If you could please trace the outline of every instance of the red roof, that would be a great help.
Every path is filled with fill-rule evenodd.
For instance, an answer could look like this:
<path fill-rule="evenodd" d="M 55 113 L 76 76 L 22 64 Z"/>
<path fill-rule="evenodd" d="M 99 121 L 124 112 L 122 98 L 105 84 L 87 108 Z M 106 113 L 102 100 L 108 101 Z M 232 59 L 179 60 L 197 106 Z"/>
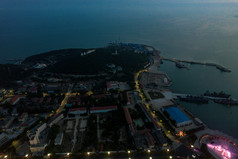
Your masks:
<path fill-rule="evenodd" d="M 69 112 L 79 111 L 83 111 L 86 110 L 86 107 L 81 107 L 83 108 L 75 108 L 69 109 Z"/>
<path fill-rule="evenodd" d="M 149 140 L 150 144 L 150 145 L 154 146 L 155 145 L 152 137 L 150 133 L 148 131 L 146 134 Z"/>
<path fill-rule="evenodd" d="M 33 87 L 29 89 L 29 91 L 33 92 L 37 91 L 38 88 L 37 87 Z"/>
<path fill-rule="evenodd" d="M 96 107 L 90 108 L 90 111 L 105 110 L 114 109 L 117 109 L 117 106 L 107 106 L 103 107 Z"/>
<path fill-rule="evenodd" d="M 92 98 L 104 98 L 105 95 L 103 94 L 98 94 L 96 95 L 92 95 Z"/>
<path fill-rule="evenodd" d="M 107 88 L 111 88 L 111 85 L 114 84 L 118 84 L 118 82 L 116 81 L 110 81 L 106 83 L 107 87 Z"/>
<path fill-rule="evenodd" d="M 127 91 L 126 93 L 127 97 L 127 100 L 130 104 L 131 102 Z"/>
<path fill-rule="evenodd" d="M 129 112 L 128 108 L 124 107 L 124 114 L 125 112 L 126 119 L 128 123 L 129 124 L 133 123 Z"/>
<path fill-rule="evenodd" d="M 135 130 L 133 124 L 130 114 L 128 108 L 124 107 L 124 111 L 126 118 L 127 121 L 130 127 L 133 134 L 135 134 Z"/>
<path fill-rule="evenodd" d="M 25 112 L 21 114 L 23 115 L 20 116 L 20 119 L 25 118 L 23 117 L 27 114 Z"/>
<path fill-rule="evenodd" d="M 11 104 L 15 103 L 19 98 L 25 97 L 25 95 L 15 95 L 10 101 Z"/>

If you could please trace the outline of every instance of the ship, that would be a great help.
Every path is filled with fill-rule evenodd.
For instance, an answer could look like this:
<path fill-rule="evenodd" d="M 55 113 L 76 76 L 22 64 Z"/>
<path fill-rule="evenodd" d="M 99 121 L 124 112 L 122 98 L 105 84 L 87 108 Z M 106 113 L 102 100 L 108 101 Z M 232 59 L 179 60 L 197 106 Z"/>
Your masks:
<path fill-rule="evenodd" d="M 232 95 L 227 94 L 222 91 L 218 93 L 216 92 L 211 93 L 207 90 L 203 95 L 205 96 L 214 97 L 224 98 L 228 98 Z"/>
<path fill-rule="evenodd" d="M 230 98 L 226 99 L 217 99 L 213 101 L 216 103 L 226 105 L 238 105 L 238 101 Z"/>
<path fill-rule="evenodd" d="M 194 96 L 188 95 L 184 97 L 179 96 L 180 101 L 192 102 L 197 103 L 203 104 L 204 103 L 208 103 L 209 101 L 209 99 L 205 97 L 199 96 Z"/>

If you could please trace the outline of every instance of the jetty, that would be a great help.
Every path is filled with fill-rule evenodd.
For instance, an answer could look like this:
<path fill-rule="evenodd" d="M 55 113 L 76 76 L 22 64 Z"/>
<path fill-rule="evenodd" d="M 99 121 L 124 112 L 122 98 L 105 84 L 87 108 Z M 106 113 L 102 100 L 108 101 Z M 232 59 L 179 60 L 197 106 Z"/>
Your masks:
<path fill-rule="evenodd" d="M 195 64 L 202 65 L 211 66 L 215 67 L 222 72 L 231 72 L 231 70 L 221 65 L 215 63 L 205 62 L 199 62 L 195 61 L 185 60 L 174 59 L 161 57 L 161 58 L 159 59 L 173 62 L 177 65 L 175 66 L 179 68 L 184 68 L 189 69 L 188 67 L 182 64 L 182 63 Z"/>

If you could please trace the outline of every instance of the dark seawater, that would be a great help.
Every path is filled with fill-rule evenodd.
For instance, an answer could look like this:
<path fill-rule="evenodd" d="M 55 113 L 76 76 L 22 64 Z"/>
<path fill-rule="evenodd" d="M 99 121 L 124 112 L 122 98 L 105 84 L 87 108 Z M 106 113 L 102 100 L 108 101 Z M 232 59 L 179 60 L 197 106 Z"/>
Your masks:
<path fill-rule="evenodd" d="M 85 48 L 106 46 L 108 42 L 117 41 L 149 44 L 161 50 L 163 55 L 168 57 L 219 63 L 231 69 L 232 73 L 222 73 L 214 68 L 193 65 L 189 71 L 176 69 L 173 64 L 165 63 L 161 69 L 166 70 L 173 81 L 172 89 L 176 92 L 200 94 L 208 89 L 216 91 L 223 90 L 233 95 L 231 96 L 238 99 L 238 65 L 237 61 L 238 57 L 238 3 L 230 3 L 226 0 L 183 0 L 179 1 L 175 0 L 122 0 L 118 1 L 106 0 L 33 0 L 0 0 L 0 63 L 6 63 L 6 59 L 11 58 L 24 58 L 31 55 L 55 49 L 70 48 Z M 238 107 L 234 107 L 228 108 L 221 105 L 214 104 L 204 105 L 198 105 L 181 103 L 200 118 L 211 128 L 218 129 L 234 136 L 238 137 Z"/>

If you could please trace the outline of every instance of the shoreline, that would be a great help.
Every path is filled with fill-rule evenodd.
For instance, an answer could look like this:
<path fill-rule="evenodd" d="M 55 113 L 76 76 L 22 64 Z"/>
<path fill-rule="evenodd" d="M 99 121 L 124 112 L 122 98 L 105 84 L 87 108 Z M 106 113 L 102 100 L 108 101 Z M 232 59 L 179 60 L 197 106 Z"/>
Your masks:
<path fill-rule="evenodd" d="M 210 127 L 205 124 L 204 123 L 204 128 L 203 130 L 199 130 L 194 133 L 198 138 L 197 139 L 194 144 L 195 147 L 197 147 L 201 148 L 202 144 L 202 141 L 200 141 L 201 137 L 203 139 L 205 135 L 211 137 L 219 137 L 224 138 L 230 141 L 235 146 L 238 148 L 238 138 L 235 137 L 223 132 L 223 131 L 215 129 L 211 129 Z M 151 57 L 153 62 L 153 64 L 152 64 L 147 68 L 148 72 L 159 73 L 158 67 L 160 66 L 160 60 L 163 60 L 163 56 L 162 58 L 159 54 L 158 56 L 160 57 Z M 215 66 L 218 69 L 223 72 L 230 72 L 230 69 L 229 71 L 225 70 L 225 71 L 220 70 L 218 66 L 219 66 L 226 69 L 225 67 L 215 64 L 206 63 L 205 65 L 211 66 Z M 177 107 L 178 106 L 187 111 L 195 118 L 197 118 L 197 117 L 185 108 L 179 104 L 177 104 Z M 189 61 L 183 60 L 177 60 L 180 62 L 190 63 Z M 169 88 L 168 88 L 171 93 L 173 93 L 173 91 Z M 198 63 L 193 63 L 196 64 L 204 64 L 202 63 L 196 62 Z M 207 142 L 208 141 L 204 141 L 205 145 Z M 170 60 L 173 62 L 177 62 L 178 61 L 174 61 Z M 155 48 L 153 51 L 157 51 Z M 159 58 L 159 60 L 157 59 L 154 58 Z M 176 103 L 172 102 L 176 105 Z M 173 96 L 172 101 L 174 98 Z M 158 63 L 159 61 L 159 65 Z M 156 68 L 158 69 L 155 69 Z M 144 92 L 144 89 L 143 90 Z"/>

